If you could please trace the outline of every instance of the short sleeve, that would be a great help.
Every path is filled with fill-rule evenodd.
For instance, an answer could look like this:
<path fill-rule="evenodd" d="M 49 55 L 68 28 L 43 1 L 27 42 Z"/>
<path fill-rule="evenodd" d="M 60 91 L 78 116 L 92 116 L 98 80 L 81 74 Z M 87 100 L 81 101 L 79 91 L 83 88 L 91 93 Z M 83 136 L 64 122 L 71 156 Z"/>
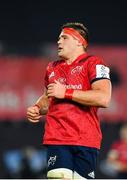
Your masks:
<path fill-rule="evenodd" d="M 50 70 L 51 63 L 49 63 L 46 69 L 46 71 L 44 79 L 44 85 L 47 90 L 47 85 L 49 84 L 48 79 L 50 78 L 48 78 Z"/>
<path fill-rule="evenodd" d="M 93 56 L 93 57 L 90 58 L 88 66 L 88 71 L 89 75 L 90 83 L 94 83 L 92 82 L 102 79 L 110 79 L 110 71 L 109 67 L 107 67 L 101 58 Z"/>
<path fill-rule="evenodd" d="M 47 72 L 46 70 L 44 81 L 44 85 L 47 90 L 48 81 L 48 77 Z"/>

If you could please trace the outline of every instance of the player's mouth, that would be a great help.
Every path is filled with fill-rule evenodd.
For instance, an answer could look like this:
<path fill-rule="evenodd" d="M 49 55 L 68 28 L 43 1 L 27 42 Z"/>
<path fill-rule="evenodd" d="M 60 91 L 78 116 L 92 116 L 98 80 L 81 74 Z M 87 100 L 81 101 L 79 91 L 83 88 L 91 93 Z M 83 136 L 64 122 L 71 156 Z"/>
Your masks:
<path fill-rule="evenodd" d="M 61 52 L 63 49 L 64 48 L 58 47 L 58 52 Z"/>

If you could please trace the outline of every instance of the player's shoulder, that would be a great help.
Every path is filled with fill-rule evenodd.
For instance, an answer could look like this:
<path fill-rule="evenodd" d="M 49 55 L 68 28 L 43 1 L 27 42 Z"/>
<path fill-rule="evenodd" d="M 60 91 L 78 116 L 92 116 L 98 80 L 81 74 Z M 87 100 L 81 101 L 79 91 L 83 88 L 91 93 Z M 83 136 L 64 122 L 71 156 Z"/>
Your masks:
<path fill-rule="evenodd" d="M 58 65 L 62 64 L 63 62 L 63 60 L 57 60 L 52 62 L 52 66 L 55 67 Z"/>
<path fill-rule="evenodd" d="M 94 64 L 99 63 L 103 63 L 103 59 L 100 57 L 95 55 L 87 54 L 87 56 L 79 61 L 79 63 L 88 64 L 93 64 L 96 63 Z"/>
<path fill-rule="evenodd" d="M 92 62 L 95 63 L 100 62 L 98 63 L 103 63 L 104 61 L 102 57 L 95 55 L 89 55 L 88 61 L 92 63 Z"/>
<path fill-rule="evenodd" d="M 51 61 L 48 65 L 47 67 L 49 68 L 53 68 L 61 64 L 62 62 L 63 64 L 63 60 L 54 60 L 56 61 Z"/>
<path fill-rule="evenodd" d="M 97 65 L 102 65 L 106 66 L 106 65 L 102 57 L 95 55 L 89 55 L 89 58 L 88 58 L 86 63 L 88 68 L 93 67 L 95 67 Z"/>

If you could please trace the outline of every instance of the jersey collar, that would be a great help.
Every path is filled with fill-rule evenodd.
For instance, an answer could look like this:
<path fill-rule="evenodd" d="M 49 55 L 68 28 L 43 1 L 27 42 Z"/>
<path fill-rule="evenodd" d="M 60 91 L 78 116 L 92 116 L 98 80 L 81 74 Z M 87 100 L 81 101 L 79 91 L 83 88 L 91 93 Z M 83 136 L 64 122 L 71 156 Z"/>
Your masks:
<path fill-rule="evenodd" d="M 62 64 L 67 64 L 69 66 L 73 65 L 73 64 L 77 63 L 81 60 L 87 57 L 89 55 L 86 53 L 84 53 L 80 55 L 70 64 L 65 63 L 67 62 L 64 60 L 60 60 L 64 63 Z"/>
<path fill-rule="evenodd" d="M 89 55 L 86 53 L 84 53 L 82 54 L 75 59 L 72 63 L 77 63 L 81 60 L 87 57 Z"/>
<path fill-rule="evenodd" d="M 77 63 L 82 59 L 86 58 L 88 55 L 87 53 L 84 53 L 80 55 L 70 64 L 67 66 L 70 66 L 76 63 Z M 65 60 L 64 63 L 66 63 Z"/>

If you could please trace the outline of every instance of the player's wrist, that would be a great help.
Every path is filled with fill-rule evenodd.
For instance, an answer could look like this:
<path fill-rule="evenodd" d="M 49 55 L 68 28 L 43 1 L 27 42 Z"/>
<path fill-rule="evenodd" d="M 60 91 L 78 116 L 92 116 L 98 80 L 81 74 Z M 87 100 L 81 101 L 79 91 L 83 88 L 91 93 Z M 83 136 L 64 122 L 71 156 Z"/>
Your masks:
<path fill-rule="evenodd" d="M 34 104 L 34 107 L 37 107 L 39 110 L 40 112 L 41 108 L 38 104 Z"/>
<path fill-rule="evenodd" d="M 69 99 L 72 100 L 73 96 L 74 89 L 66 89 L 64 96 L 65 99 Z"/>

